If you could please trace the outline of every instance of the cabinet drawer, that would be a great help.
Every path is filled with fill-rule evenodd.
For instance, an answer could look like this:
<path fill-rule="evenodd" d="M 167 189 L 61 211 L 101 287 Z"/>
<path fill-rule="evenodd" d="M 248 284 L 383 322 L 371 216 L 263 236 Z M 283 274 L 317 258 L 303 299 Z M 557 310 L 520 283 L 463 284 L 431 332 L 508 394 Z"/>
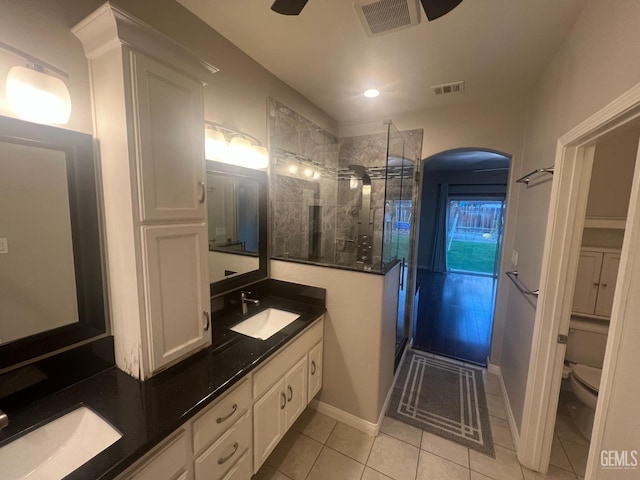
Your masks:
<path fill-rule="evenodd" d="M 225 396 L 219 400 L 194 422 L 193 427 L 194 455 L 198 455 L 209 446 L 228 428 L 232 425 L 246 412 L 250 405 L 251 401 L 251 389 L 249 380 L 245 379 L 241 383 Z"/>
<path fill-rule="evenodd" d="M 185 431 L 181 430 L 179 434 L 157 453 L 152 460 L 130 478 L 133 480 L 170 480 L 176 478 L 180 472 L 186 470 L 187 466 L 188 439 Z"/>
<path fill-rule="evenodd" d="M 278 381 L 316 344 L 323 338 L 323 317 L 315 325 L 305 332 L 254 374 L 253 381 L 253 398 L 257 399 L 273 385 Z"/>
<path fill-rule="evenodd" d="M 222 436 L 219 440 L 195 460 L 195 480 L 213 480 L 222 478 L 225 473 L 229 471 L 236 461 L 245 453 L 249 451 L 251 443 L 251 416 L 248 411 L 241 419 Z"/>
<path fill-rule="evenodd" d="M 250 479 L 253 473 L 251 466 L 251 457 L 248 451 L 242 457 L 232 468 L 224 477 L 222 480 L 245 480 Z"/>

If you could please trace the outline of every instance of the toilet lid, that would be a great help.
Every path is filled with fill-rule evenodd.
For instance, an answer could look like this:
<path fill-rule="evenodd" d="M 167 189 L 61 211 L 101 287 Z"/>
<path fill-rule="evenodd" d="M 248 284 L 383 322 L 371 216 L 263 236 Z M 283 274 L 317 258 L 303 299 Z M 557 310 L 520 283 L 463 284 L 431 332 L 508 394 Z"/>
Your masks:
<path fill-rule="evenodd" d="M 602 370 L 597 368 L 585 365 L 580 364 L 576 364 L 573 368 L 573 373 L 577 379 L 595 391 L 599 391 L 599 387 L 601 379 Z"/>

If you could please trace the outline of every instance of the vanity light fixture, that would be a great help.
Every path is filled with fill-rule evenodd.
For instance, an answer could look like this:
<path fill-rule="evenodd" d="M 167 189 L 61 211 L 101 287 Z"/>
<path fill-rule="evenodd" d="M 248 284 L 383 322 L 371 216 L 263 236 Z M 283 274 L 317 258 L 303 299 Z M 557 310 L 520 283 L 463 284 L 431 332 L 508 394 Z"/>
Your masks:
<path fill-rule="evenodd" d="M 59 125 L 67 124 L 69 120 L 72 106 L 69 91 L 65 83 L 61 78 L 69 78 L 67 73 L 7 44 L 0 42 L 0 48 L 27 61 L 27 64 L 17 65 L 10 68 L 6 80 L 6 100 L 11 111 L 20 119 L 37 123 Z"/>
<path fill-rule="evenodd" d="M 259 140 L 247 134 L 210 122 L 205 122 L 205 158 L 254 169 L 266 169 L 269 161 L 269 154 L 267 149 L 263 146 Z"/>
<path fill-rule="evenodd" d="M 364 91 L 363 95 L 368 98 L 374 98 L 380 95 L 380 93 L 377 89 L 371 88 Z"/>

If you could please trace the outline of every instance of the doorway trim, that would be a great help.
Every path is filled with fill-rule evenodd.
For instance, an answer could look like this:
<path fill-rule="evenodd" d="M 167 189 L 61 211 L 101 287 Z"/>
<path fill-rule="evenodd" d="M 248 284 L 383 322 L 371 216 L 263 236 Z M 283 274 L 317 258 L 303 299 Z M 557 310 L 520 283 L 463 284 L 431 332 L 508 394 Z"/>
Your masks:
<path fill-rule="evenodd" d="M 568 334 L 573 293 L 590 180 L 596 141 L 605 134 L 635 119 L 640 117 L 640 83 L 558 139 L 553 180 L 546 230 L 540 282 L 540 292 L 536 312 L 518 453 L 519 460 L 526 467 L 545 473 L 548 469 L 557 410 L 563 364 L 566 345 L 557 343 L 558 334 Z M 637 219 L 640 214 L 640 161 L 637 157 L 625 231 L 618 281 L 615 293 L 606 351 L 587 468 L 587 479 L 591 478 L 597 466 L 597 453 L 601 450 L 605 424 L 615 377 L 615 367 L 624 324 L 632 312 L 628 310 L 629 287 L 632 261 L 635 255 L 629 245 L 640 245 L 640 226 Z"/>

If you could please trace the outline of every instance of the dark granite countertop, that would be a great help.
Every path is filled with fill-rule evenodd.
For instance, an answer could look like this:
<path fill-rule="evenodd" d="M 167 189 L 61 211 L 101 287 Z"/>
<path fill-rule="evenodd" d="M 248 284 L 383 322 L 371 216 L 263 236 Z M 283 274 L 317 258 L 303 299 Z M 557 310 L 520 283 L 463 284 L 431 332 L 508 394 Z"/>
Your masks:
<path fill-rule="evenodd" d="M 116 368 L 112 368 L 77 383 L 12 414 L 9 426 L 0 433 L 0 446 L 82 405 L 89 407 L 104 418 L 122 433 L 122 438 L 65 478 L 72 480 L 100 479 L 105 480 L 114 478 L 228 389 L 313 323 L 327 310 L 322 305 L 298 302 L 274 296 L 263 298 L 260 306 L 251 310 L 250 315 L 268 307 L 275 307 L 301 314 L 300 318 L 266 340 L 255 339 L 230 331 L 227 327 L 243 319 L 237 308 L 218 314 L 214 324 L 214 344 L 208 348 L 144 382 L 136 380 Z"/>

